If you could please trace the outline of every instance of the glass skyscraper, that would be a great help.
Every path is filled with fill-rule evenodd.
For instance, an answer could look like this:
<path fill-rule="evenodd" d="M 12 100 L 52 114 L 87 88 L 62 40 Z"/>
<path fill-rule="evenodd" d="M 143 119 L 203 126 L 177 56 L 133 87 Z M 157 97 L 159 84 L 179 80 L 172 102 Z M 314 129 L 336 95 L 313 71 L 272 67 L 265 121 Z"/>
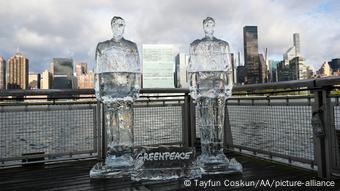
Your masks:
<path fill-rule="evenodd" d="M 174 88 L 174 73 L 175 63 L 174 50 L 174 46 L 170 44 L 144 44 L 142 52 L 143 76 L 143 88 Z"/>
<path fill-rule="evenodd" d="M 55 89 L 70 89 L 74 88 L 73 69 L 73 59 L 67 58 L 54 58 L 53 61 L 53 79 L 52 88 Z"/>
<path fill-rule="evenodd" d="M 260 63 L 258 49 L 258 37 L 257 26 L 246 26 L 243 28 L 244 44 L 244 58 L 246 71 L 245 82 L 249 84 L 258 83 L 262 83 L 260 71 L 262 71 L 260 68 Z"/>
<path fill-rule="evenodd" d="M 54 70 L 53 74 L 56 75 L 62 75 L 73 76 L 73 59 L 67 58 L 53 58 L 53 66 Z"/>
<path fill-rule="evenodd" d="M 295 52 L 296 56 L 299 56 L 300 54 L 300 37 L 299 33 L 294 33 L 293 36 L 293 43 L 295 48 Z"/>
<path fill-rule="evenodd" d="M 188 88 L 187 70 L 187 66 L 189 61 L 189 56 L 184 53 L 179 53 L 175 58 L 175 64 L 176 62 L 175 71 L 175 83 L 174 83 L 176 88 Z"/>

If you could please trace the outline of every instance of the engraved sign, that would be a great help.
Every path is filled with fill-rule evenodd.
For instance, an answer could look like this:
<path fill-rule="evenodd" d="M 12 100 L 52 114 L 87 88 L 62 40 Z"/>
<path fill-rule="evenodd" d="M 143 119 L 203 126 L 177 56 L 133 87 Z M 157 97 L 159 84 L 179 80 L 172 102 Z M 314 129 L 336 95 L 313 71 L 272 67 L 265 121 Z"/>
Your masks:
<path fill-rule="evenodd" d="M 145 168 L 170 168 L 183 167 L 191 165 L 195 157 L 195 151 L 193 148 L 187 147 L 165 147 L 159 146 L 161 147 L 144 147 L 136 148 L 135 151 L 135 160 L 141 161 L 140 162 L 144 165 L 141 165 Z"/>

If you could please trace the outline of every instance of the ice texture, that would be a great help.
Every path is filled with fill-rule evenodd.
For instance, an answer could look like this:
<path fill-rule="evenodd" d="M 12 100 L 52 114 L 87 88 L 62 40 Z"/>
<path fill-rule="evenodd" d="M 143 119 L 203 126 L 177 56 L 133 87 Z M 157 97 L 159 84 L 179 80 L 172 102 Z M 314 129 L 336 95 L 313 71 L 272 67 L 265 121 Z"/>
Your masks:
<path fill-rule="evenodd" d="M 106 178 L 110 177 L 117 178 L 124 176 L 128 176 L 134 165 L 132 148 L 134 144 L 133 139 L 133 112 L 132 105 L 133 101 L 137 99 L 139 95 L 141 72 L 138 51 L 136 44 L 123 38 L 123 34 L 125 25 L 125 21 L 120 17 L 114 17 L 111 22 L 113 37 L 112 39 L 98 43 L 96 50 L 95 85 L 96 98 L 104 104 L 104 122 L 105 126 L 104 143 L 106 146 L 106 156 L 105 161 L 97 164 L 90 170 L 90 178 Z"/>
<path fill-rule="evenodd" d="M 203 21 L 203 27 L 205 34 L 204 38 L 193 41 L 190 46 L 190 56 L 188 68 L 190 96 L 196 100 L 198 113 L 198 125 L 200 129 L 200 134 L 202 151 L 201 155 L 197 157 L 197 164 L 201 169 L 203 174 L 219 174 L 235 172 L 241 172 L 242 166 L 234 159 L 231 164 L 223 152 L 223 141 L 225 104 L 225 100 L 230 97 L 233 84 L 232 81 L 232 74 L 229 47 L 228 43 L 213 36 L 215 23 L 214 19 L 209 17 Z"/>
<path fill-rule="evenodd" d="M 95 87 L 96 95 L 97 99 L 102 101 L 105 103 L 120 101 L 120 100 L 127 101 L 133 101 L 138 98 L 139 95 L 141 74 L 140 71 L 140 65 L 138 51 L 136 44 L 123 38 L 116 42 L 115 40 L 111 40 L 99 43 L 97 47 L 96 57 L 95 80 Z"/>
<path fill-rule="evenodd" d="M 103 102 L 104 103 L 116 102 L 121 101 L 128 101 L 132 102 L 137 99 L 139 95 L 138 93 L 140 89 L 140 73 L 128 72 L 103 72 L 105 73 L 94 74 L 97 75 L 94 79 L 98 80 L 98 91 L 98 96 Z"/>
<path fill-rule="evenodd" d="M 194 99 L 201 97 L 216 98 L 217 97 L 226 98 L 231 96 L 232 84 L 233 83 L 228 83 L 228 75 L 226 71 L 200 71 L 198 72 L 190 72 L 188 73 L 189 77 L 189 79 L 191 95 Z"/>

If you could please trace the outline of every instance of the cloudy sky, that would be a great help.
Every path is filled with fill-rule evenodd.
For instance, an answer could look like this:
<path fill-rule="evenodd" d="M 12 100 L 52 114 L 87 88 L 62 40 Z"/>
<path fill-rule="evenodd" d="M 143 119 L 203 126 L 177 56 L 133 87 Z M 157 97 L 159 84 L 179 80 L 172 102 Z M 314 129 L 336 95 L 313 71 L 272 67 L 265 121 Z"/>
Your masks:
<path fill-rule="evenodd" d="M 125 38 L 136 42 L 140 48 L 142 44 L 159 43 L 169 43 L 177 45 L 178 51 L 187 52 L 190 42 L 203 37 L 202 20 L 208 16 L 215 18 L 216 22 L 215 36 L 229 42 L 232 52 L 243 51 L 243 25 L 258 25 L 259 47 L 260 54 L 267 48 L 269 52 L 269 59 L 281 59 L 284 52 L 293 44 L 291 35 L 295 32 L 300 33 L 301 43 L 301 52 L 306 59 L 306 63 L 318 69 L 323 61 L 340 57 L 340 0 L 215 0 L 91 0 L 0 0 L 0 55 L 7 59 L 16 52 L 17 48 L 30 59 L 30 72 L 40 72 L 47 68 L 53 57 L 72 57 L 75 62 L 88 62 L 91 69 L 94 64 L 94 51 L 97 43 L 111 38 L 110 19 L 116 15 L 123 17 L 126 21 Z"/>

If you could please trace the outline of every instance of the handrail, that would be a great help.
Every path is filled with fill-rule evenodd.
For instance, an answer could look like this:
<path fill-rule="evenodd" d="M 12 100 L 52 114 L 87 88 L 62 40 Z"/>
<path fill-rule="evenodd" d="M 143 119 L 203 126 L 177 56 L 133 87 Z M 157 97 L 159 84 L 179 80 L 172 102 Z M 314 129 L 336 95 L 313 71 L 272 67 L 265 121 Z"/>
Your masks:
<path fill-rule="evenodd" d="M 190 92 L 189 89 L 185 88 L 142 88 L 140 91 L 140 93 L 188 93 Z"/>
<path fill-rule="evenodd" d="M 316 88 L 324 86 L 327 86 L 340 85 L 340 76 L 336 76 L 334 77 L 320 78 L 316 79 L 296 80 L 279 82 L 271 83 L 253 84 L 241 85 L 237 85 L 233 87 L 233 91 L 250 91 L 255 90 L 274 89 L 295 88 L 307 87 L 308 88 Z"/>
<path fill-rule="evenodd" d="M 0 96 L 21 96 L 40 95 L 49 95 L 53 96 L 58 95 L 84 95 L 95 94 L 94 89 L 79 89 L 75 90 L 71 89 L 45 89 L 27 90 L 22 90 L 16 89 L 18 90 L 0 90 Z"/>
<path fill-rule="evenodd" d="M 95 93 L 94 89 L 75 89 L 77 90 L 71 89 L 45 89 L 27 90 L 23 90 L 17 89 L 15 90 L 0 90 L 0 96 L 20 96 L 41 95 L 53 96 L 60 95 L 86 95 L 93 94 Z M 144 88 L 140 90 L 140 93 L 169 93 L 189 93 L 189 89 L 181 88 Z"/>
<path fill-rule="evenodd" d="M 310 88 L 314 87 L 314 80 L 307 79 L 309 80 L 299 80 L 287 81 L 271 83 L 252 84 L 241 85 L 237 85 L 233 87 L 233 91 L 250 91 L 255 90 L 274 89 L 295 88 L 302 87 L 306 87 Z"/>
<path fill-rule="evenodd" d="M 336 76 L 332 77 L 324 78 L 316 79 L 315 81 L 315 85 L 316 87 L 329 86 L 336 85 L 340 85 L 340 76 Z"/>
<path fill-rule="evenodd" d="M 233 91 L 249 91 L 271 89 L 299 88 L 306 87 L 311 89 L 318 88 L 324 86 L 329 86 L 340 85 L 340 76 L 335 76 L 333 77 L 322 78 L 316 79 L 296 80 L 271 83 L 252 84 L 240 85 L 234 85 Z M 75 90 L 71 89 L 38 89 L 36 90 L 0 90 L 0 96 L 18 96 L 41 95 L 86 95 L 95 93 L 94 89 L 79 89 Z M 191 92 L 186 88 L 144 88 L 140 90 L 140 93 L 186 93 L 184 94 Z"/>

